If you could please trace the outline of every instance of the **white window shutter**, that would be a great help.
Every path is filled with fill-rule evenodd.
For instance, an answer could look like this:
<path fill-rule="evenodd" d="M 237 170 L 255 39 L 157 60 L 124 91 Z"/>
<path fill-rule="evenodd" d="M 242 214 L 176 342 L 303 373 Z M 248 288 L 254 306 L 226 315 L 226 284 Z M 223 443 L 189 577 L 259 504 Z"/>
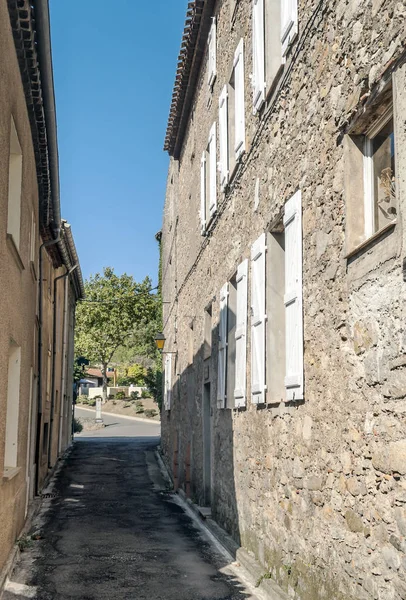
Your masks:
<path fill-rule="evenodd" d="M 165 384 L 164 391 L 164 407 L 167 411 L 171 409 L 172 385 L 172 355 L 167 353 L 165 361 L 165 377 L 164 386 Z"/>
<path fill-rule="evenodd" d="M 209 50 L 208 52 L 209 56 L 208 61 L 208 83 L 209 87 L 212 87 L 216 78 L 216 25 L 216 18 L 212 18 L 212 23 L 209 34 L 208 41 L 208 46 Z"/>
<path fill-rule="evenodd" d="M 213 216 L 216 211 L 217 207 L 217 160 L 216 151 L 217 147 L 216 140 L 216 123 L 213 123 L 212 127 L 210 131 L 208 146 L 209 150 L 209 207 L 210 217 Z"/>
<path fill-rule="evenodd" d="M 235 365 L 235 388 L 234 393 L 235 407 L 242 407 L 246 405 L 246 365 L 247 343 L 247 317 L 248 283 L 248 260 L 240 264 L 237 270 L 236 284 L 237 286 L 237 302 L 236 319 L 235 342 L 236 351 Z"/>
<path fill-rule="evenodd" d="M 265 268 L 266 236 L 264 232 L 260 237 L 252 246 L 251 253 L 251 384 L 252 402 L 256 404 L 265 403 L 265 333 L 266 329 L 265 298 L 265 277 L 266 273 Z"/>
<path fill-rule="evenodd" d="M 201 230 L 202 236 L 205 232 L 206 228 L 206 154 L 207 153 L 203 152 L 201 160 L 201 170 L 200 174 L 201 182 Z"/>
<path fill-rule="evenodd" d="M 298 32 L 298 5 L 297 0 L 281 0 L 281 34 L 282 52 L 282 56 L 286 55 L 290 45 Z"/>
<path fill-rule="evenodd" d="M 219 162 L 218 164 L 220 176 L 220 185 L 223 192 L 228 182 L 229 172 L 228 143 L 228 96 L 227 85 L 225 85 L 220 95 L 219 102 Z"/>
<path fill-rule="evenodd" d="M 264 0 L 253 0 L 253 11 L 252 15 L 253 29 L 253 72 L 252 76 L 253 94 L 253 107 L 254 115 L 260 109 L 265 99 L 265 46 L 264 13 Z"/>
<path fill-rule="evenodd" d="M 220 309 L 219 332 L 218 363 L 218 374 L 217 397 L 217 404 L 218 408 L 225 408 L 226 396 L 226 375 L 227 353 L 227 338 L 228 316 L 228 282 L 222 288 L 220 292 Z"/>
<path fill-rule="evenodd" d="M 285 229 L 285 299 L 286 345 L 286 371 L 285 384 L 287 401 L 304 399 L 303 352 L 303 322 L 302 299 L 302 217 L 301 194 L 299 190 L 285 205 L 284 225 Z"/>
<path fill-rule="evenodd" d="M 235 96 L 235 157 L 237 161 L 245 150 L 245 108 L 244 91 L 245 87 L 244 82 L 244 46 L 243 39 L 241 39 L 236 50 L 234 58 L 234 74 Z"/>

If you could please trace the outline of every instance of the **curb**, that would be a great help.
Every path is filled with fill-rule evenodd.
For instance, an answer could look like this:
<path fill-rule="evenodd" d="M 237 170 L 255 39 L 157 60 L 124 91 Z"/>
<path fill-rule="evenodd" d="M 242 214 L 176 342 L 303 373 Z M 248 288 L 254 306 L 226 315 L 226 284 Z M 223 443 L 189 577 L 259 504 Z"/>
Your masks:
<path fill-rule="evenodd" d="M 183 490 L 179 489 L 174 493 L 178 498 L 179 503 L 185 509 L 194 513 L 203 529 L 213 536 L 222 549 L 243 567 L 253 582 L 255 587 L 263 592 L 269 600 L 289 600 L 288 594 L 280 588 L 278 584 L 273 580 L 263 578 L 267 571 L 260 563 L 243 548 L 238 545 L 233 538 L 210 517 L 204 516 L 199 506 L 194 503 L 188 498 Z M 161 471 L 165 479 L 173 486 L 173 481 L 158 448 L 154 451 Z"/>
<path fill-rule="evenodd" d="M 160 425 L 161 425 L 161 421 L 155 421 L 152 419 L 123 415 L 115 413 L 105 412 L 102 411 L 102 414 L 118 418 L 122 418 L 132 420 L 144 422 L 153 423 Z M 76 406 L 81 410 L 82 410 L 90 412 L 95 413 L 95 409 L 90 409 L 83 407 L 80 405 L 75 405 L 76 408 Z"/>

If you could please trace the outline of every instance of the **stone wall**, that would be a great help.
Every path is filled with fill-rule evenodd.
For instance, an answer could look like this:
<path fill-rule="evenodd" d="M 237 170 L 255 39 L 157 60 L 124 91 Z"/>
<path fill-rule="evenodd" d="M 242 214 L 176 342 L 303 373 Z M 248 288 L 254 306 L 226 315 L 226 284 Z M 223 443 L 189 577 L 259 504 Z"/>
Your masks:
<path fill-rule="evenodd" d="M 204 503 L 204 382 L 210 381 L 211 421 L 212 510 L 216 519 L 271 572 L 273 578 L 299 600 L 406 599 L 406 380 L 405 287 L 401 263 L 405 259 L 406 159 L 406 102 L 405 67 L 400 61 L 405 42 L 404 24 L 406 5 L 394 0 L 366 2 L 339 0 L 320 2 L 299 0 L 299 36 L 260 115 L 252 115 L 251 66 L 251 1 L 239 0 L 235 22 L 231 24 L 229 2 L 217 2 L 217 77 L 212 95 L 207 86 L 206 60 L 201 72 L 179 162 L 171 160 L 163 228 L 163 290 L 165 335 L 178 354 L 173 377 L 174 390 L 171 411 L 162 415 L 162 444 L 171 469 L 175 449 L 178 453 L 179 485 L 186 487 L 186 450 L 191 444 L 191 495 L 198 502 Z M 302 404 L 258 407 L 250 403 L 250 344 L 248 335 L 247 410 L 216 409 L 219 290 L 232 275 L 243 258 L 249 258 L 251 244 L 277 218 L 285 202 L 300 187 L 303 205 L 305 400 Z M 344 131 L 347 124 L 392 68 L 394 73 L 399 215 L 396 227 L 356 254 L 346 258 L 346 228 L 350 226 L 346 211 Z M 225 195 L 218 190 L 218 213 L 206 237 L 200 236 L 200 161 L 213 121 L 218 119 L 218 96 L 231 71 L 234 51 L 241 36 L 245 41 L 246 155 Z M 212 302 L 213 342 L 211 360 L 203 361 L 204 309 Z M 254 201 L 259 178 L 259 205 Z M 193 338 L 193 365 L 188 362 Z"/>

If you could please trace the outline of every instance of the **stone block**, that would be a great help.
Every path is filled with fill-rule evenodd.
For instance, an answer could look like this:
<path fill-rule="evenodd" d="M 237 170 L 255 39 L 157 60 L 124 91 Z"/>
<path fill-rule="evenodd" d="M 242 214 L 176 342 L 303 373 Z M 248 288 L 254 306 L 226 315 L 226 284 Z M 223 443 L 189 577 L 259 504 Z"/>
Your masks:
<path fill-rule="evenodd" d="M 361 533 L 364 531 L 364 527 L 362 519 L 351 509 L 350 509 L 346 511 L 345 515 L 345 519 L 349 530 L 354 533 Z"/>

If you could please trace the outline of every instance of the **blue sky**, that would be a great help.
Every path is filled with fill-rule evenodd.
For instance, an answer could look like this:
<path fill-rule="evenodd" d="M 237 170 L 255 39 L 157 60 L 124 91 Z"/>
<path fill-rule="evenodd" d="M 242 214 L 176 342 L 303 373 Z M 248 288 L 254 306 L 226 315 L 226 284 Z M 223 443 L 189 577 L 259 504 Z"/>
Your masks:
<path fill-rule="evenodd" d="M 50 0 L 53 59 L 57 109 L 62 215 L 71 223 L 84 277 L 101 271 L 104 266 L 113 266 L 117 273 L 127 272 L 139 280 L 149 274 L 156 284 L 158 256 L 155 234 L 161 227 L 168 158 L 162 150 L 174 79 L 186 11 L 187 0 L 159 0 L 143 2 L 139 0 L 101 0 L 97 3 L 84 0 Z"/>

